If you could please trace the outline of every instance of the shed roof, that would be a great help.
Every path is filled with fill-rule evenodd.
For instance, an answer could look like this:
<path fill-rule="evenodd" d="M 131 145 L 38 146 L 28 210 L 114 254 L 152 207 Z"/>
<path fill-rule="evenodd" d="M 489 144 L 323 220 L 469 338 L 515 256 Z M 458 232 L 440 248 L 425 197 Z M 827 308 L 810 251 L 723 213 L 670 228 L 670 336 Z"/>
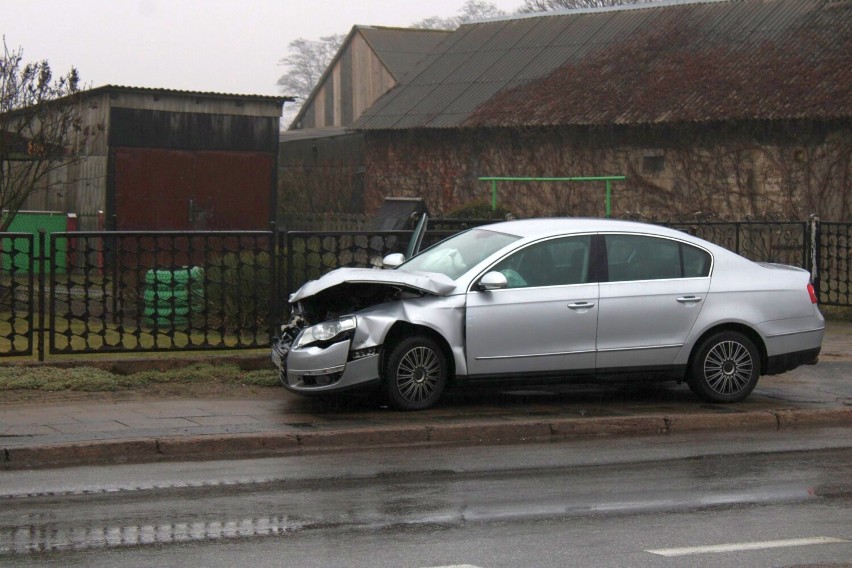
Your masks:
<path fill-rule="evenodd" d="M 89 95 L 94 95 L 104 93 L 121 93 L 154 94 L 197 97 L 215 99 L 227 98 L 228 99 L 240 99 L 264 102 L 268 102 L 280 105 L 286 102 L 294 102 L 295 98 L 291 96 L 275 96 L 213 92 L 205 91 L 194 91 L 164 88 L 138 87 L 131 86 L 109 85 L 109 84 L 83 91 L 82 94 Z"/>
<path fill-rule="evenodd" d="M 398 86 L 378 100 L 352 127 L 360 130 L 516 126 L 630 124 L 741 119 L 831 118 L 852 116 L 852 0 L 706 0 L 694 2 L 637 5 L 620 9 L 572 11 L 486 21 L 462 26 L 428 54 Z"/>

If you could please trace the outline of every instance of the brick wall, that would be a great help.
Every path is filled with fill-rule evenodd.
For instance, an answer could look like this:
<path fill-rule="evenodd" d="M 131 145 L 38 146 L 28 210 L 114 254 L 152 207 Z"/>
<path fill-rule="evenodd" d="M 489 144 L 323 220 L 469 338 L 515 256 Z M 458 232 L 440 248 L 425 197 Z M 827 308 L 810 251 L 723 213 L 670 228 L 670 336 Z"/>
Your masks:
<path fill-rule="evenodd" d="M 385 196 L 424 197 L 433 215 L 445 215 L 468 203 L 490 201 L 490 184 L 476 180 L 483 176 L 563 177 L 581 176 L 626 175 L 627 181 L 613 183 L 612 216 L 636 214 L 663 220 L 700 212 L 730 219 L 771 216 L 802 219 L 815 212 L 828 221 L 851 219 L 852 130 L 847 120 L 832 124 L 797 123 L 753 123 L 625 128 L 585 128 L 391 131 L 366 133 L 365 207 L 368 214 L 377 210 Z M 522 216 L 555 215 L 604 216 L 603 183 L 499 183 L 498 204 Z"/>

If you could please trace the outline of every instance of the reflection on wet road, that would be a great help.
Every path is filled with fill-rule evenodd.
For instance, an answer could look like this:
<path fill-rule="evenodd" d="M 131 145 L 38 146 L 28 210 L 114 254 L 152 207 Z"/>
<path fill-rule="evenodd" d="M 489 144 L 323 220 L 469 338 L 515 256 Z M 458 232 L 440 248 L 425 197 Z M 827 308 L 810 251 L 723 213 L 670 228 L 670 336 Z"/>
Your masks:
<path fill-rule="evenodd" d="M 31 484 L 8 484 L 0 493 L 0 554 L 8 559 L 39 552 L 107 549 L 179 543 L 199 543 L 248 538 L 293 537 L 316 531 L 388 531 L 416 527 L 428 530 L 461 529 L 489 523 L 521 523 L 667 514 L 695 515 L 722 508 L 825 503 L 852 495 L 852 450 L 842 442 L 817 450 L 806 436 L 782 452 L 776 436 L 767 444 L 735 437 L 723 442 L 693 441 L 692 451 L 683 449 L 683 440 L 638 439 L 606 442 L 591 441 L 528 447 L 489 447 L 404 450 L 240 462 L 157 465 L 34 472 Z"/>

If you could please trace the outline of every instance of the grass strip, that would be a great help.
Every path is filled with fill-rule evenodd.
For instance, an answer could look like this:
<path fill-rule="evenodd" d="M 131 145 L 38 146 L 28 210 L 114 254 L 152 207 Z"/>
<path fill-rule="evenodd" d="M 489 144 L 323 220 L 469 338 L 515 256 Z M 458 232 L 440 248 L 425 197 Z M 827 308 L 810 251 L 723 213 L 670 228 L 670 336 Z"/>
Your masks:
<path fill-rule="evenodd" d="M 238 385 L 265 386 L 274 386 L 279 383 L 274 369 L 253 371 L 241 370 L 237 364 L 217 364 L 199 363 L 180 368 L 165 370 L 150 370 L 127 375 L 121 375 L 93 367 L 60 368 L 47 366 L 35 367 L 22 367 L 16 366 L 0 367 L 0 391 L 19 390 L 33 390 L 51 392 L 61 391 L 104 392 L 143 388 L 150 385 L 171 383 L 178 384 L 214 382 Z"/>

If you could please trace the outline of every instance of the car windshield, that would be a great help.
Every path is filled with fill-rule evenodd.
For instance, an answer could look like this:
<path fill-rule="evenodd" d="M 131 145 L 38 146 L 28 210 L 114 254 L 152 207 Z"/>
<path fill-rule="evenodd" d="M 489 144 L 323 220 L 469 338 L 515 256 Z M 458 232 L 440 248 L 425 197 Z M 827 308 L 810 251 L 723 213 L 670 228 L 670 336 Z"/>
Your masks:
<path fill-rule="evenodd" d="M 520 238 L 516 236 L 482 229 L 472 229 L 449 238 L 427 249 L 401 265 L 398 269 L 409 272 L 435 272 L 443 274 L 455 280 L 471 268 L 497 251 Z"/>

